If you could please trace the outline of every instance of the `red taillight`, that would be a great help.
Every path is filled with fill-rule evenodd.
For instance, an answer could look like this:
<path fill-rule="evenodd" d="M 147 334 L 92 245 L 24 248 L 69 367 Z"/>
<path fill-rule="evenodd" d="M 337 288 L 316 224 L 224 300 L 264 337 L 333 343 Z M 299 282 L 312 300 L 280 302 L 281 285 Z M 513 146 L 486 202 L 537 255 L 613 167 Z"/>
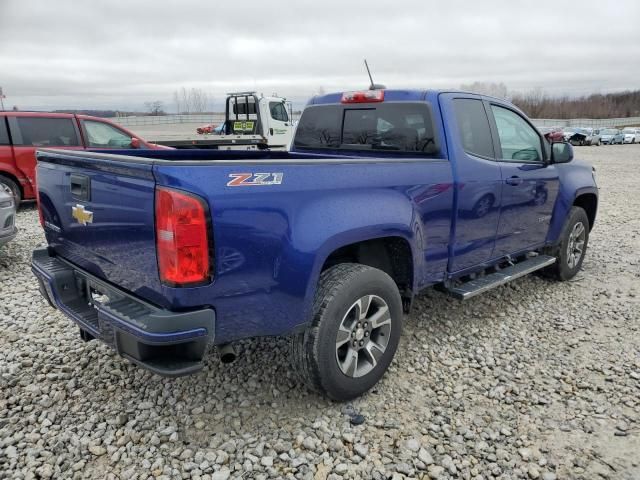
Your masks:
<path fill-rule="evenodd" d="M 344 92 L 342 96 L 341 103 L 363 103 L 380 102 L 384 101 L 384 90 L 368 90 L 366 91 Z"/>
<path fill-rule="evenodd" d="M 172 286 L 181 286 L 198 283 L 202 283 L 210 280 L 210 254 L 207 215 L 207 208 L 202 200 L 194 196 L 171 189 L 156 188 L 155 204 L 156 238 L 159 271 L 161 280 Z"/>

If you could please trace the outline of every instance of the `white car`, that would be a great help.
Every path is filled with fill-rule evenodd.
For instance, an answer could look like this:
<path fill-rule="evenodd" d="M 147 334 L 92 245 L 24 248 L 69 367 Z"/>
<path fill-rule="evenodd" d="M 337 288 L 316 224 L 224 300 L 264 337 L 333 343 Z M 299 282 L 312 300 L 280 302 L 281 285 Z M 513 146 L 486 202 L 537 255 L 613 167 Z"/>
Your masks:
<path fill-rule="evenodd" d="M 11 191 L 7 191 L 0 187 L 0 247 L 10 241 L 16 236 L 17 232 L 15 225 L 15 221 L 16 207 L 14 201 L 14 197 Z"/>
<path fill-rule="evenodd" d="M 623 143 L 632 144 L 638 142 L 640 142 L 640 129 L 630 128 L 624 128 L 621 133 L 625 136 L 624 137 Z"/>

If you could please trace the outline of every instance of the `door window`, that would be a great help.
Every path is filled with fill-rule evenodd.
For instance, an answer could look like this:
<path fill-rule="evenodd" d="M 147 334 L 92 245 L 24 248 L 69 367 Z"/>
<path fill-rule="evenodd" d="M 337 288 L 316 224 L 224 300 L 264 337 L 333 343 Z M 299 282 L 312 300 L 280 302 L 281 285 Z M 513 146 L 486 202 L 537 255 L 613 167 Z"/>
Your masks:
<path fill-rule="evenodd" d="M 6 121 L 4 117 L 0 117 L 0 145 L 10 145 L 10 141 L 9 138 L 7 125 Z"/>
<path fill-rule="evenodd" d="M 27 146 L 45 147 L 60 146 L 80 146 L 80 142 L 72 119 L 64 118 L 28 117 L 18 116 L 16 119 L 19 129 L 21 138 L 21 142 L 16 144 Z"/>
<path fill-rule="evenodd" d="M 529 162 L 542 162 L 543 160 L 541 139 L 533 127 L 518 114 L 508 109 L 493 104 L 491 107 L 495 119 L 501 150 L 501 158 L 508 161 Z"/>
<path fill-rule="evenodd" d="M 275 102 L 270 102 L 269 105 L 271 116 L 275 120 L 285 122 L 289 121 L 288 115 L 283 103 Z"/>
<path fill-rule="evenodd" d="M 494 152 L 489 122 L 482 101 L 474 99 L 455 99 L 453 103 L 461 140 L 464 150 L 473 155 L 494 159 Z"/>
<path fill-rule="evenodd" d="M 131 148 L 132 137 L 120 130 L 108 124 L 96 121 L 84 120 L 84 126 L 87 138 L 87 143 L 89 147 L 96 148 Z"/>

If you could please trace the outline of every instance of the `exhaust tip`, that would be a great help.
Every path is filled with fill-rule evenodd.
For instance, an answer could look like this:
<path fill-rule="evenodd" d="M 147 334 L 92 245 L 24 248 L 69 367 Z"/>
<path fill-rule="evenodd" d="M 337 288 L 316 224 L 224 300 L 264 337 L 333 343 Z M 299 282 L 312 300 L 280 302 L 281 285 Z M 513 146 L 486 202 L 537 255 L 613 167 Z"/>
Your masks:
<path fill-rule="evenodd" d="M 235 349 L 231 344 L 224 344 L 219 347 L 219 351 L 220 359 L 223 364 L 227 364 L 231 363 L 235 361 L 237 356 Z"/>

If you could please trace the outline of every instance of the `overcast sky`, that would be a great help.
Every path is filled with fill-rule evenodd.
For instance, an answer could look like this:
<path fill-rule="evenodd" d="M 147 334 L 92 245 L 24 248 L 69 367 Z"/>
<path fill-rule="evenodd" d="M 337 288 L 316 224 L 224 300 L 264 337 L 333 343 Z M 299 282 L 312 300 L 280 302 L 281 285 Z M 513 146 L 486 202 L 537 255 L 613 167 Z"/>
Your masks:
<path fill-rule="evenodd" d="M 162 100 L 169 111 L 174 109 L 172 93 L 181 87 L 200 87 L 211 93 L 219 106 L 226 91 L 251 88 L 269 95 L 272 91 L 301 103 L 322 88 L 327 91 L 361 88 L 368 84 L 362 61 L 366 56 L 374 74 L 374 80 L 391 88 L 414 87 L 434 88 L 455 87 L 475 81 L 503 82 L 512 90 L 523 91 L 539 87 L 550 93 L 575 95 L 640 88 L 640 4 L 639 0 L 593 1 L 520 1 L 508 0 L 460 1 L 373 1 L 365 2 L 292 0 L 288 2 L 247 0 L 240 2 L 144 0 L 40 0 L 0 0 L 0 84 L 4 89 L 6 105 L 42 109 L 69 108 L 99 108 L 140 109 L 145 101 Z"/>

